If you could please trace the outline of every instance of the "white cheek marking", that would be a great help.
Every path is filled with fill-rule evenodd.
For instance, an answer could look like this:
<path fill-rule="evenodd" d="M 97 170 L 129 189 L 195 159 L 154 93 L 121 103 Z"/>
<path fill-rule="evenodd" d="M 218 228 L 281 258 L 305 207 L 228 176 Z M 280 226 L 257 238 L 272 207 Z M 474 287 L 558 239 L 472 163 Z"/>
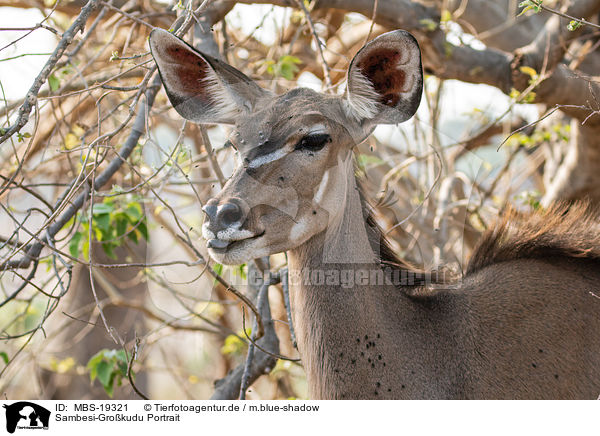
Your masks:
<path fill-rule="evenodd" d="M 301 220 L 293 226 L 290 231 L 290 235 L 289 236 L 291 241 L 296 241 L 303 237 L 306 233 L 307 227 L 306 223 L 302 220 Z"/>
<path fill-rule="evenodd" d="M 215 239 L 215 234 L 211 231 L 208 228 L 209 223 L 204 223 L 202 226 L 202 235 L 204 239 L 208 240 L 212 239 Z"/>
<path fill-rule="evenodd" d="M 240 240 L 247 239 L 254 236 L 254 234 L 247 230 L 241 230 L 233 228 L 227 228 L 229 229 L 222 230 L 217 233 L 217 239 L 224 241 L 235 241 Z"/>
<path fill-rule="evenodd" d="M 282 148 L 273 152 L 259 157 L 251 161 L 247 166 L 251 168 L 256 168 L 266 164 L 273 162 L 282 158 L 288 154 L 288 151 Z"/>
<path fill-rule="evenodd" d="M 325 191 L 327 187 L 329 176 L 329 170 L 327 170 L 324 174 L 321 181 L 317 191 L 314 197 L 314 202 L 318 204 L 321 204 Z"/>

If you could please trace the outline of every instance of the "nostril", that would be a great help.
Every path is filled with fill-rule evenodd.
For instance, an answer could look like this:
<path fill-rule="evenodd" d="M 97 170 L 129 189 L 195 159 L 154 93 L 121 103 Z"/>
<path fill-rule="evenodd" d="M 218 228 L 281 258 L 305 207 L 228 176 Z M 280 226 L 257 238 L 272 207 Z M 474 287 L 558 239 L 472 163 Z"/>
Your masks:
<path fill-rule="evenodd" d="M 217 206 L 210 204 L 206 204 L 206 205 L 202 207 L 202 211 L 207 215 L 209 219 L 214 219 L 216 215 L 217 211 Z"/>
<path fill-rule="evenodd" d="M 222 226 L 227 227 L 237 223 L 241 223 L 242 217 L 242 210 L 237 204 L 229 202 L 224 204 L 220 206 L 217 214 L 217 218 L 219 222 Z"/>

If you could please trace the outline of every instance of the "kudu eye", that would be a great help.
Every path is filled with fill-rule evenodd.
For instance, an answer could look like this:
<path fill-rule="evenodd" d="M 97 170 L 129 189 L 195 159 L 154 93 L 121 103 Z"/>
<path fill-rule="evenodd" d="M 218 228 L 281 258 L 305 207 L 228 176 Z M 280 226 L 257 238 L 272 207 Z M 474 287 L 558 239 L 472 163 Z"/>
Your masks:
<path fill-rule="evenodd" d="M 302 138 L 295 146 L 295 150 L 304 150 L 311 151 L 315 152 L 320 150 L 328 143 L 332 141 L 330 134 L 320 133 L 322 134 L 314 134 L 308 135 Z"/>

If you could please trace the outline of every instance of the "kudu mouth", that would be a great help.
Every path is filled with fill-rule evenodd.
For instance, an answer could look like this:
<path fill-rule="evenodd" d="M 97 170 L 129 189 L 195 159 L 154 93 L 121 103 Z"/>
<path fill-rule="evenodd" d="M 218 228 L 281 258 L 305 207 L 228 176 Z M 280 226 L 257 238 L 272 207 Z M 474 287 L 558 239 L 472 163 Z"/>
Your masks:
<path fill-rule="evenodd" d="M 246 204 L 240 200 L 234 198 L 220 203 L 214 199 L 210 200 L 202 209 L 206 216 L 206 220 L 202 228 L 202 236 L 207 242 L 207 248 L 217 252 L 224 252 L 230 249 L 234 246 L 263 236 L 265 232 L 264 230 L 256 231 L 252 231 L 248 229 L 242 228 L 246 221 L 248 214 L 248 208 Z"/>

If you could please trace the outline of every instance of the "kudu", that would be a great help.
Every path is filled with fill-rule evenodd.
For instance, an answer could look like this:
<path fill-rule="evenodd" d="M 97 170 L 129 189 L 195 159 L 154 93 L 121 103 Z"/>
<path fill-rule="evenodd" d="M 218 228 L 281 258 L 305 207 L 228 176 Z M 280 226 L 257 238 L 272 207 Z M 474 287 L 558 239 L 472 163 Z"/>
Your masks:
<path fill-rule="evenodd" d="M 507 217 L 485 235 L 471 258 L 466 275 L 442 287 L 394 256 L 373 219 L 355 178 L 352 151 L 379 123 L 397 124 L 413 116 L 420 102 L 423 81 L 419 46 L 409 32 L 393 31 L 376 38 L 358 52 L 349 66 L 346 95 L 324 95 L 302 87 L 275 96 L 229 65 L 197 51 L 166 31 L 154 30 L 149 42 L 171 104 L 184 118 L 199 123 L 225 123 L 233 126 L 229 142 L 236 150 L 239 162 L 232 176 L 217 196 L 206 203 L 203 230 L 211 257 L 223 264 L 237 264 L 287 250 L 293 318 L 312 399 L 451 399 L 596 398 L 600 393 L 600 298 L 600 227 L 583 206 L 557 207 L 540 215 Z"/>

